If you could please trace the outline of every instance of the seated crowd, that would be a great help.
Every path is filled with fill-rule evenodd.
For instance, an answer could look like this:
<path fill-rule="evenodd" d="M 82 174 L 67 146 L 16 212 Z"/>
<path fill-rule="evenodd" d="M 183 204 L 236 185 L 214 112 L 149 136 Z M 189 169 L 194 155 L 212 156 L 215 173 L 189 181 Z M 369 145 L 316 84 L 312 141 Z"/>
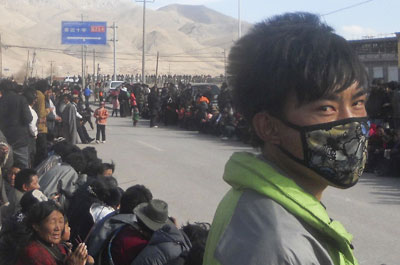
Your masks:
<path fill-rule="evenodd" d="M 368 159 L 366 167 L 366 172 L 371 172 L 383 176 L 387 176 L 400 177 L 400 139 L 399 135 L 400 121 L 400 84 L 396 82 L 383 83 L 378 80 L 374 80 L 367 106 L 368 113 L 371 120 L 371 126 L 369 134 L 368 155 Z"/>
<path fill-rule="evenodd" d="M 70 265 L 103 264 L 127 265 L 134 264 L 201 264 L 210 224 L 204 223 L 187 224 L 180 228 L 175 218 L 171 217 L 167 202 L 154 198 L 150 190 L 142 185 L 135 185 L 124 190 L 118 186 L 118 181 L 112 176 L 116 165 L 104 162 L 98 157 L 95 147 L 86 147 L 82 149 L 66 141 L 53 142 L 48 141 L 48 154 L 35 168 L 22 165 L 20 157 L 14 154 L 12 145 L 7 143 L 7 138 L 0 134 L 1 196 L 0 264 L 37 265 L 51 265 L 66 264 Z"/>

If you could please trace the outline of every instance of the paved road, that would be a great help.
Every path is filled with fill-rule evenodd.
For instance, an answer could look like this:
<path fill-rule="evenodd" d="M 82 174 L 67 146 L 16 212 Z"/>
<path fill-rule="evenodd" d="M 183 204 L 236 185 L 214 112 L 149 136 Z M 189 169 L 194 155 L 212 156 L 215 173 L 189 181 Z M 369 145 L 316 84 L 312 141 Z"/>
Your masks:
<path fill-rule="evenodd" d="M 218 138 L 173 128 L 148 128 L 148 121 L 140 121 L 137 128 L 133 128 L 130 118 L 109 118 L 109 124 L 106 130 L 108 143 L 95 145 L 101 158 L 105 161 L 115 161 L 116 165 L 115 175 L 119 182 L 121 187 L 125 188 L 137 184 L 145 184 L 152 192 L 154 197 L 162 199 L 169 203 L 170 214 L 176 217 L 180 223 L 199 221 L 206 221 L 211 222 L 218 203 L 224 194 L 230 187 L 222 181 L 222 175 L 225 163 L 233 152 L 240 151 L 255 151 L 240 143 L 229 141 L 222 141 Z M 363 177 L 354 188 L 347 190 L 341 190 L 330 188 L 325 192 L 323 200 L 332 218 L 341 221 L 349 231 L 355 236 L 354 243 L 356 255 L 361 265 L 400 265 L 400 179 L 379 177 L 364 173 Z M 94 131 L 88 130 L 90 134 L 94 135 Z"/>

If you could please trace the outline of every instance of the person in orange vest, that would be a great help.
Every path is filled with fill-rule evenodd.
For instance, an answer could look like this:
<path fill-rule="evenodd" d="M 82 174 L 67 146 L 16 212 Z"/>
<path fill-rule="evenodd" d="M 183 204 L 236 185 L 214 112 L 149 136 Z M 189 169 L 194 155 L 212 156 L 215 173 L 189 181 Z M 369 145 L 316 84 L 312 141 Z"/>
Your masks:
<path fill-rule="evenodd" d="M 99 101 L 102 102 L 103 102 L 104 92 L 103 91 L 99 91 Z"/>
<path fill-rule="evenodd" d="M 206 102 L 207 104 L 207 106 L 210 102 L 208 98 L 203 95 L 199 95 L 201 96 L 199 97 L 197 103 L 200 104 L 203 102 Z"/>
<path fill-rule="evenodd" d="M 105 128 L 107 123 L 107 119 L 109 115 L 109 114 L 106 108 L 105 107 L 105 102 L 103 101 L 100 102 L 100 107 L 94 111 L 94 116 L 96 119 L 97 130 L 96 135 L 96 143 L 100 143 L 100 133 L 101 131 L 102 139 L 101 143 L 106 143 L 106 139 Z"/>

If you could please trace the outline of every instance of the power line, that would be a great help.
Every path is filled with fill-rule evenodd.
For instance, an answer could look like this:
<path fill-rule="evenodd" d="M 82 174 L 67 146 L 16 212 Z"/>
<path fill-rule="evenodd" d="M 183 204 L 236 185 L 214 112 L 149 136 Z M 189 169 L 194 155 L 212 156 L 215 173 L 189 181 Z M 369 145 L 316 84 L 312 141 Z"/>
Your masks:
<path fill-rule="evenodd" d="M 330 15 L 336 13 L 349 9 L 365 4 L 371 2 L 375 0 L 365 0 L 367 1 L 363 1 L 349 6 L 338 9 L 321 15 L 322 17 Z"/>
<path fill-rule="evenodd" d="M 232 41 L 226 42 L 214 45 L 201 48 L 187 51 L 181 53 L 171 54 L 166 54 L 172 56 L 188 54 L 192 52 L 197 51 L 204 50 L 217 47 L 223 45 L 227 44 L 231 44 L 233 42 Z"/>
<path fill-rule="evenodd" d="M 2 44 L 2 47 L 6 48 L 10 48 L 31 49 L 40 50 L 57 53 L 64 54 L 72 56 L 81 54 L 81 52 L 76 50 L 66 49 L 54 48 L 35 46 L 28 46 L 9 44 Z M 170 54 L 162 55 L 162 57 L 167 58 L 171 57 L 194 58 L 200 58 L 204 59 L 209 58 L 216 58 L 221 59 L 223 58 L 220 54 L 216 53 L 216 55 L 212 57 L 212 53 L 196 54 L 191 55 L 187 54 L 180 53 L 173 55 Z M 120 52 L 117 54 L 123 55 L 134 56 L 138 56 L 141 54 L 137 53 Z M 114 52 L 100 51 L 96 51 L 96 54 L 111 54 Z M 220 46 L 218 45 L 214 45 L 216 46 L 211 46 L 202 48 L 197 50 L 199 50 L 208 49 L 213 47 Z M 145 54 L 148 56 L 152 56 L 156 57 L 156 54 Z M 96 57 L 101 58 L 103 57 L 101 57 L 96 55 Z M 109 57 L 105 57 L 103 58 L 107 58 Z"/>

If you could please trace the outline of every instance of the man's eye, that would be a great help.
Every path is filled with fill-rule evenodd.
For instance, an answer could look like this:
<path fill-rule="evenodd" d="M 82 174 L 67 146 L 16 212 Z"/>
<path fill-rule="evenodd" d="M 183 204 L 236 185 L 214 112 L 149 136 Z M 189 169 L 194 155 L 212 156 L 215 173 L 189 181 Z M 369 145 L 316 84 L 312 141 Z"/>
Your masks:
<path fill-rule="evenodd" d="M 325 112 L 329 112 L 334 110 L 335 109 L 331 106 L 325 105 L 327 106 L 321 106 L 317 109 L 320 111 Z"/>
<path fill-rule="evenodd" d="M 353 106 L 355 106 L 360 107 L 365 105 L 365 100 L 359 100 L 355 102 L 354 101 Z"/>

